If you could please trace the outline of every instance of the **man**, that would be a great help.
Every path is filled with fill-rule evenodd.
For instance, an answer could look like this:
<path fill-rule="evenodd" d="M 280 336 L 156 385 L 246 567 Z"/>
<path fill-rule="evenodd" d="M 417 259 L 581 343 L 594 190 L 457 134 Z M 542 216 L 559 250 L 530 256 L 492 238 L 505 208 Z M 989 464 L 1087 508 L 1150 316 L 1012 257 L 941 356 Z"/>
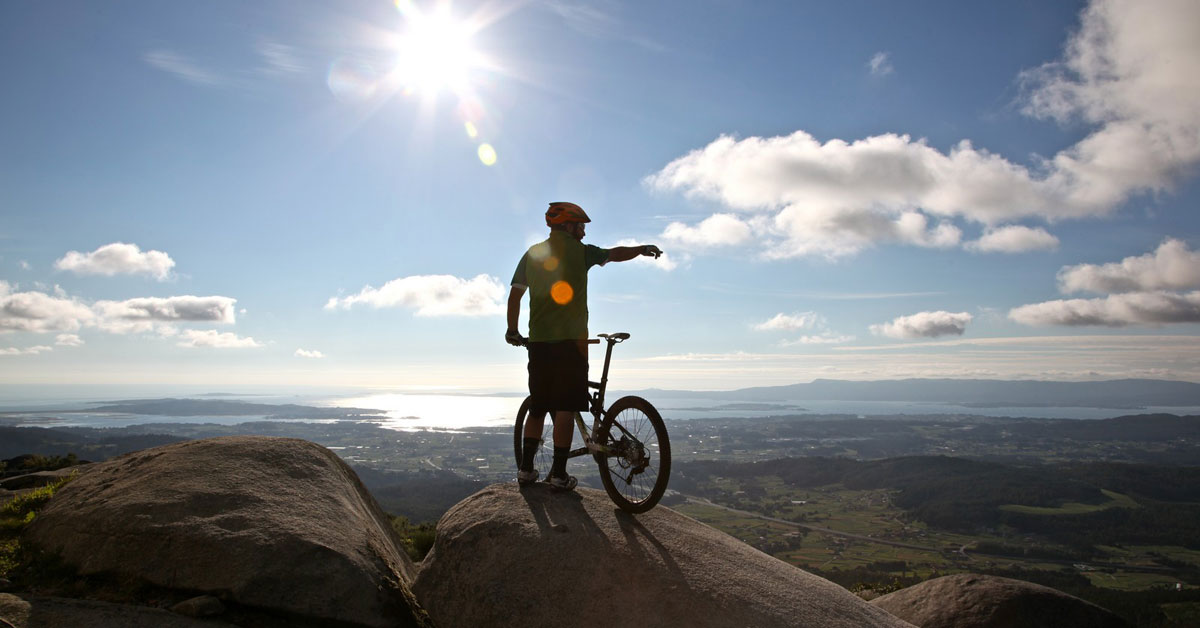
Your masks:
<path fill-rule="evenodd" d="M 567 474 L 565 467 L 573 436 L 573 414 L 588 410 L 587 363 L 588 316 L 587 303 L 587 272 L 594 266 L 630 260 L 642 255 L 658 258 L 662 253 L 657 246 L 647 245 L 606 249 L 582 243 L 589 218 L 577 204 L 566 202 L 553 202 L 544 216 L 551 231 L 548 239 L 529 248 L 518 264 L 512 280 L 508 303 L 506 342 L 519 346 L 523 341 L 518 328 L 522 297 L 527 289 L 530 294 L 528 385 L 533 404 L 525 424 L 522 458 L 518 471 L 518 483 L 524 486 L 536 481 L 540 472 L 533 468 L 533 459 L 540 442 L 546 413 L 554 412 L 554 457 L 547 480 L 554 489 L 571 490 L 578 484 L 576 478 Z"/>

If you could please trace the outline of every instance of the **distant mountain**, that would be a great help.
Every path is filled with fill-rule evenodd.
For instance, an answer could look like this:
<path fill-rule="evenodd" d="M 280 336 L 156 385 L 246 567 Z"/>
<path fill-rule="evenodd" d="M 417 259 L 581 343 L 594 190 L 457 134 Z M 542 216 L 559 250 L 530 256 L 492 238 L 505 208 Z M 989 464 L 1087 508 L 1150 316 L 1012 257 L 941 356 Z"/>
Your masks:
<path fill-rule="evenodd" d="M 879 401 L 945 403 L 962 405 L 966 407 L 1082 407 L 1132 409 L 1154 406 L 1176 407 L 1200 406 L 1200 383 L 1145 379 L 1128 379 L 1080 382 L 1065 382 L 1026 380 L 924 379 L 857 381 L 818 379 L 808 383 L 780 386 L 747 388 L 730 391 L 691 391 L 651 389 L 645 393 L 657 396 L 675 396 L 744 402 L 819 401 Z"/>

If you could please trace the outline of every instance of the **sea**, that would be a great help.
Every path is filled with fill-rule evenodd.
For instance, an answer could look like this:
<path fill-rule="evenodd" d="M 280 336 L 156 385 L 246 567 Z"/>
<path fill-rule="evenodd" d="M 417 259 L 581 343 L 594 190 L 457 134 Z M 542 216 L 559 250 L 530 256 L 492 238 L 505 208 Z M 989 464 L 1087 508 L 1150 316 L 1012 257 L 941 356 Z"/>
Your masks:
<path fill-rule="evenodd" d="M 339 420 L 368 421 L 395 430 L 458 430 L 477 427 L 495 428 L 510 427 L 525 394 L 519 392 L 419 390 L 275 389 L 213 389 L 201 387 L 25 386 L 0 385 L 0 425 L 54 427 L 123 427 L 152 423 L 212 423 L 226 425 L 265 420 L 312 422 L 329 422 Z M 1101 419 L 1133 414 L 1162 413 L 1200 416 L 1200 407 L 1093 408 L 1089 407 L 970 407 L 954 404 L 876 401 L 780 401 L 764 402 L 694 398 L 676 393 L 666 396 L 642 393 L 668 421 L 780 416 L 849 415 L 853 417 L 951 415 L 1061 419 Z M 266 414 L 230 416 L 176 416 L 95 411 L 99 407 L 121 401 L 163 398 L 211 399 L 276 405 L 292 404 L 325 408 L 362 408 L 376 411 L 366 417 L 353 414 L 341 419 L 293 417 L 282 419 Z M 624 393 L 610 391 L 607 398 L 613 402 Z"/>

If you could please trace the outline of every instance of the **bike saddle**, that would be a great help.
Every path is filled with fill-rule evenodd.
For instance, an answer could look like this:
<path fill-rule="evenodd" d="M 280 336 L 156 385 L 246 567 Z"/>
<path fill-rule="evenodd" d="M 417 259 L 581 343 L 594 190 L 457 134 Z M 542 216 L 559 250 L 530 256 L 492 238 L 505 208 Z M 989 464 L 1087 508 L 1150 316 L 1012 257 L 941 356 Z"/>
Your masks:
<path fill-rule="evenodd" d="M 626 340 L 630 338 L 630 334 L 623 332 L 619 332 L 612 334 L 598 334 L 599 337 L 604 338 L 610 338 L 617 341 L 622 341 Z"/>

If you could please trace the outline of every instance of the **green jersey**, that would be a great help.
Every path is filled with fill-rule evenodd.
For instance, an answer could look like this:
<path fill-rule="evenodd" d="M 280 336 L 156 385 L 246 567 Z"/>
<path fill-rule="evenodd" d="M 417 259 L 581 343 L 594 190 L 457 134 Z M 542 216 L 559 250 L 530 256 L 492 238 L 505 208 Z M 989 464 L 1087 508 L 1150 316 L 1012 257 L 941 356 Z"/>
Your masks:
<path fill-rule="evenodd" d="M 581 242 L 566 232 L 552 231 L 548 239 L 529 248 L 518 264 L 511 282 L 513 286 L 528 287 L 530 298 L 529 341 L 548 342 L 564 340 L 582 340 L 588 338 L 587 271 L 595 265 L 603 265 L 608 261 L 609 250 Z"/>

